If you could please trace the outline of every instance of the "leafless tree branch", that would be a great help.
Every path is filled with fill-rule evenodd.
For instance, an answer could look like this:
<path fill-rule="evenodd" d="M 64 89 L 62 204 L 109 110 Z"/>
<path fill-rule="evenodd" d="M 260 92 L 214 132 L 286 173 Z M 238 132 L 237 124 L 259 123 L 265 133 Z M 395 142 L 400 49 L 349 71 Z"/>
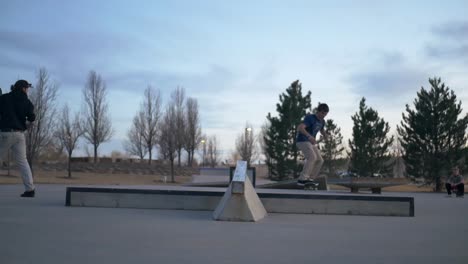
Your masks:
<path fill-rule="evenodd" d="M 84 127 L 84 137 L 88 143 L 92 144 L 94 148 L 94 163 L 97 163 L 98 153 L 98 147 L 104 142 L 110 140 L 113 134 L 113 131 L 110 117 L 108 113 L 108 106 L 105 100 L 107 93 L 106 86 L 100 75 L 93 71 L 88 74 L 88 79 L 86 85 L 83 90 L 84 104 L 84 114 L 85 118 Z"/>
<path fill-rule="evenodd" d="M 48 73 L 45 68 L 40 68 L 37 77 L 37 82 L 33 89 L 31 89 L 30 98 L 35 108 L 36 119 L 35 122 L 31 123 L 26 135 L 27 147 L 27 158 L 32 170 L 33 167 L 33 163 L 49 144 L 52 142 L 54 130 L 56 126 L 55 118 L 56 112 L 56 104 L 58 85 L 50 81 Z"/>

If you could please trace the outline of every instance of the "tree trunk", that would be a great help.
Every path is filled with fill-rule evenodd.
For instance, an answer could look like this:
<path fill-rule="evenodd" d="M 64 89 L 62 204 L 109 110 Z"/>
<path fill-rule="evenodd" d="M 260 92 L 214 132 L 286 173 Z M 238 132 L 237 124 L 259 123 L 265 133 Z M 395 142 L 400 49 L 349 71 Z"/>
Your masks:
<path fill-rule="evenodd" d="M 68 177 L 71 178 L 71 153 L 69 153 L 68 162 Z"/>
<path fill-rule="evenodd" d="M 180 148 L 178 151 L 178 166 L 180 169 L 181 165 L 181 154 L 182 150 Z"/>
<path fill-rule="evenodd" d="M 174 168 L 174 158 L 171 158 L 171 182 L 174 183 L 175 183 Z"/>
<path fill-rule="evenodd" d="M 188 159 L 187 164 L 189 167 L 192 167 L 191 156 L 191 152 L 189 151 L 187 151 L 188 155 Z"/>
<path fill-rule="evenodd" d="M 194 164 L 194 152 L 196 151 L 192 150 L 191 152 L 191 156 L 190 165 L 192 168 Z"/>
<path fill-rule="evenodd" d="M 97 145 L 94 145 L 94 163 L 97 164 Z"/>
<path fill-rule="evenodd" d="M 8 174 L 6 175 L 10 176 L 11 174 L 10 175 L 11 171 L 10 167 L 11 165 L 11 152 L 12 151 L 8 150 L 7 158 Z"/>
<path fill-rule="evenodd" d="M 440 192 L 442 189 L 442 185 L 440 176 L 437 176 L 436 179 L 436 185 L 435 190 L 436 192 Z"/>

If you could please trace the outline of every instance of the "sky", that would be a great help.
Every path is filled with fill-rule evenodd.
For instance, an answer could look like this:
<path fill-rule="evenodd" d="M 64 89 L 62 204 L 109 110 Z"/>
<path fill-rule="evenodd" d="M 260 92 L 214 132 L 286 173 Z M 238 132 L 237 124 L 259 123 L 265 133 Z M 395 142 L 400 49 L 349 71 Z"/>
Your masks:
<path fill-rule="evenodd" d="M 412 104 L 420 87 L 429 88 L 428 78 L 438 77 L 453 90 L 466 110 L 468 101 L 468 1 L 258 1 L 87 1 L 50 1 L 0 0 L 0 86 L 4 91 L 19 78 L 35 83 L 41 66 L 48 71 L 51 81 L 59 85 L 58 106 L 67 104 L 76 112 L 82 107 L 82 91 L 90 70 L 96 71 L 105 81 L 108 92 L 107 101 L 114 131 L 113 139 L 100 146 L 100 155 L 107 155 L 114 150 L 123 151 L 122 144 L 143 98 L 143 91 L 150 85 L 161 92 L 164 104 L 168 102 L 172 91 L 178 87 L 184 87 L 187 96 L 198 100 L 203 134 L 217 137 L 222 154 L 227 158 L 234 149 L 236 137 L 243 132 L 247 122 L 251 124 L 255 133 L 259 132 L 269 112 L 275 116 L 279 97 L 293 81 L 300 80 L 304 94 L 311 90 L 313 106 L 320 102 L 328 103 L 330 110 L 327 118 L 333 119 L 340 128 L 346 143 L 352 134 L 352 117 L 358 110 L 359 102 L 364 96 L 368 106 L 376 110 L 391 127 L 391 133 L 395 133 L 406 104 Z M 83 144 L 77 154 L 85 153 Z"/>

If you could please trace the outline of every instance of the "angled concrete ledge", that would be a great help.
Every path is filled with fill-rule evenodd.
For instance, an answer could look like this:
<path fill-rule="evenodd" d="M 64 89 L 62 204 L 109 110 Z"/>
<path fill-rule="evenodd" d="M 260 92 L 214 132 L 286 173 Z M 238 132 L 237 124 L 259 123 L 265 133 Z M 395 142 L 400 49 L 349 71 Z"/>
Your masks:
<path fill-rule="evenodd" d="M 247 169 L 247 162 L 243 161 L 238 161 L 233 178 L 228 188 L 220 201 L 213 214 L 213 219 L 220 221 L 257 221 L 265 217 L 267 213 L 246 173 Z"/>
<path fill-rule="evenodd" d="M 225 193 L 226 188 L 165 186 L 146 186 L 129 188 L 119 187 L 68 187 L 66 191 L 66 206 L 101 207 L 156 209 L 187 210 L 199 210 L 214 211 Z M 360 215 L 379 216 L 396 216 L 413 217 L 415 214 L 414 197 L 362 195 L 358 194 L 321 192 L 317 191 L 262 189 L 255 189 L 267 213 L 331 214 Z"/>

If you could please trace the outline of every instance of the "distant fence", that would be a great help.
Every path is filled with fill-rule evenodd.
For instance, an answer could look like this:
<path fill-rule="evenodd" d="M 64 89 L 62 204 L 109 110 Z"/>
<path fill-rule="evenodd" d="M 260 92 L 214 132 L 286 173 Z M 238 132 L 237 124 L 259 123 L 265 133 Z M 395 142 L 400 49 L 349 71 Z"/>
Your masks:
<path fill-rule="evenodd" d="M 137 158 L 131 158 L 113 157 L 115 158 L 109 157 L 101 157 L 97 159 L 99 163 L 148 163 L 149 160 L 145 159 L 142 160 Z M 90 163 L 94 162 L 94 158 L 92 157 L 72 157 L 70 162 L 77 162 Z M 152 160 L 151 163 L 154 164 L 164 164 L 164 161 L 158 160 Z"/>

